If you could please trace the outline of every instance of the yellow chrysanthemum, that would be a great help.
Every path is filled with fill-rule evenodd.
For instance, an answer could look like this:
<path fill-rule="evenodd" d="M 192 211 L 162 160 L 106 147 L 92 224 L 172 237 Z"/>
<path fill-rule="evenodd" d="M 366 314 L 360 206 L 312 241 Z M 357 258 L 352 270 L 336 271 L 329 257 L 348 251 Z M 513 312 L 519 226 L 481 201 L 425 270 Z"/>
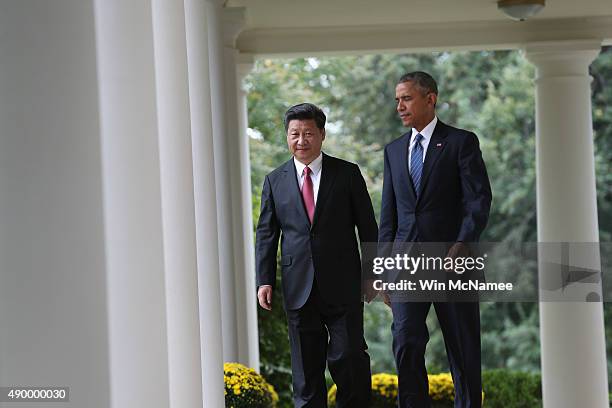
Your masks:
<path fill-rule="evenodd" d="M 224 370 L 225 394 L 226 407 L 245 408 L 275 408 L 278 401 L 278 396 L 273 387 L 260 375 L 253 369 L 242 365 L 238 363 L 224 363 Z"/>
<path fill-rule="evenodd" d="M 398 378 L 396 374 L 380 373 L 372 376 L 372 401 L 374 406 L 395 407 L 398 394 Z M 428 374 L 429 386 L 429 395 L 433 401 L 443 403 L 452 403 L 454 400 L 454 385 L 450 373 L 443 373 L 439 374 Z M 328 403 L 331 408 L 335 407 L 337 389 L 335 383 L 328 392 Z"/>

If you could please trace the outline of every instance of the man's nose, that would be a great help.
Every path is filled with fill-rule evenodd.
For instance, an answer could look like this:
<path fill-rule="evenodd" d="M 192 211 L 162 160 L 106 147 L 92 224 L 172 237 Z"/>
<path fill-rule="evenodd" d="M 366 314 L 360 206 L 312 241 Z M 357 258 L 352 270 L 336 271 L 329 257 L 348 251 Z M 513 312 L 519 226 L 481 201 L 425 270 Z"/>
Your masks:
<path fill-rule="evenodd" d="M 397 104 L 396 109 L 398 112 L 403 110 L 404 108 L 404 107 L 401 101 L 400 100 Z"/>

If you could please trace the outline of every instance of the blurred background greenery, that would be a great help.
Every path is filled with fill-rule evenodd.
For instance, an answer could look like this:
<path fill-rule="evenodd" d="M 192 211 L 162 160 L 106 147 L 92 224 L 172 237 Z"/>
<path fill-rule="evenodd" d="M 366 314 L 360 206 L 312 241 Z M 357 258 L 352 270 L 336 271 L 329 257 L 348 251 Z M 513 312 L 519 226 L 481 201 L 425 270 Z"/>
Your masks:
<path fill-rule="evenodd" d="M 328 115 L 327 136 L 322 149 L 327 153 L 360 164 L 378 217 L 382 183 L 384 145 L 405 132 L 395 112 L 394 93 L 396 81 L 405 72 L 421 69 L 432 74 L 439 84 L 438 117 L 444 122 L 474 131 L 478 135 L 492 185 L 494 199 L 490 219 L 481 241 L 517 244 L 536 241 L 534 68 L 519 51 L 481 51 L 400 55 L 375 55 L 289 59 L 259 60 L 245 82 L 248 93 L 249 129 L 254 223 L 258 221 L 261 189 L 264 176 L 289 158 L 282 121 L 285 110 L 292 105 L 307 101 L 319 105 Z M 482 303 L 481 310 L 483 369 L 509 369 L 537 373 L 540 369 L 538 303 Z M 610 242 L 612 233 L 612 47 L 606 47 L 592 65 L 593 112 L 600 234 L 601 242 Z M 291 374 L 286 322 L 279 290 L 273 302 L 278 306 L 271 313 L 258 310 L 262 373 L 275 387 L 281 398 L 281 407 L 291 407 Z M 372 372 L 395 372 L 391 350 L 390 313 L 384 304 L 376 302 L 365 307 L 366 336 L 372 361 Z M 429 373 L 448 371 L 443 339 L 432 307 L 428 320 L 431 335 L 426 357 Z M 612 308 L 604 303 L 607 339 L 611 338 Z M 559 101 L 559 109 L 562 113 L 564 101 Z M 610 355 L 612 343 L 608 340 L 608 355 Z"/>

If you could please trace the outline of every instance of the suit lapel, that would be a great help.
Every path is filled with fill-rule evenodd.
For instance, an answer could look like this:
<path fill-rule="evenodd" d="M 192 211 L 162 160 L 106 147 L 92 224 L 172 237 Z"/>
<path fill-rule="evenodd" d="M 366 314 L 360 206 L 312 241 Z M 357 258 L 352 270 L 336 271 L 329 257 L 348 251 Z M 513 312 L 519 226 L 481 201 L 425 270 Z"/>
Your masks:
<path fill-rule="evenodd" d="M 283 180 L 285 190 L 288 192 L 289 200 L 289 205 L 298 208 L 298 212 L 300 213 L 303 220 L 310 229 L 310 223 L 303 201 L 297 178 L 296 174 L 296 170 L 293 157 L 284 165 L 283 172 L 284 177 Z"/>
<path fill-rule="evenodd" d="M 315 226 L 319 218 L 325 204 L 330 194 L 337 172 L 337 170 L 334 161 L 327 155 L 323 152 L 322 159 L 322 171 L 316 203 L 312 226 L 311 228 Z"/>
<path fill-rule="evenodd" d="M 401 163 L 399 180 L 406 180 L 405 187 L 409 194 L 412 201 L 416 203 L 416 196 L 415 191 L 412 180 L 409 170 L 409 156 L 410 142 L 412 130 L 411 132 L 406 133 L 401 141 L 401 144 L 397 152 L 399 156 L 399 163 Z"/>
<path fill-rule="evenodd" d="M 421 197 L 427 183 L 431 171 L 439 157 L 445 146 L 446 126 L 439 120 L 438 120 L 427 149 L 421 177 L 420 190 L 418 197 Z"/>

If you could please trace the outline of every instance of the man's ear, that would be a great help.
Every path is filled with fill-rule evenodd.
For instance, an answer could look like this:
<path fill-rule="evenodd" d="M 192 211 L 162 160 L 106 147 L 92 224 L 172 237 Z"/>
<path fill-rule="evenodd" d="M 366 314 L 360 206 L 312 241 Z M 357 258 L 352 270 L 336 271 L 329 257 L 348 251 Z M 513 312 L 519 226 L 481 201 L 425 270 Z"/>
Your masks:
<path fill-rule="evenodd" d="M 326 135 L 325 128 L 323 128 L 322 131 L 322 140 L 324 140 Z"/>
<path fill-rule="evenodd" d="M 429 93 L 428 96 L 428 97 L 435 108 L 437 101 L 437 94 L 433 93 Z"/>

